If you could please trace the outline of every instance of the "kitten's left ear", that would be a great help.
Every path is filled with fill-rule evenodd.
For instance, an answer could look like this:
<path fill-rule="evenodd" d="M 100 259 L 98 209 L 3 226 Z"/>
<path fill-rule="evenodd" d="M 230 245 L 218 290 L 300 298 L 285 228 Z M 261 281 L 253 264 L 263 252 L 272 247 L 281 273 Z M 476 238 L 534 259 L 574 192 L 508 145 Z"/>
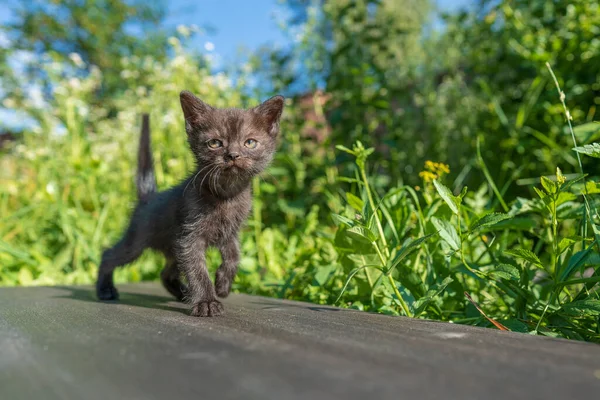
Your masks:
<path fill-rule="evenodd" d="M 180 92 L 180 101 L 185 121 L 187 134 L 192 134 L 194 128 L 200 125 L 210 119 L 210 117 L 214 111 L 214 108 L 204 102 L 190 92 L 185 90 Z"/>
<path fill-rule="evenodd" d="M 280 95 L 272 97 L 253 109 L 254 112 L 260 115 L 264 121 L 268 124 L 268 131 L 272 136 L 276 136 L 279 131 L 279 121 L 283 110 L 284 104 L 284 97 Z"/>

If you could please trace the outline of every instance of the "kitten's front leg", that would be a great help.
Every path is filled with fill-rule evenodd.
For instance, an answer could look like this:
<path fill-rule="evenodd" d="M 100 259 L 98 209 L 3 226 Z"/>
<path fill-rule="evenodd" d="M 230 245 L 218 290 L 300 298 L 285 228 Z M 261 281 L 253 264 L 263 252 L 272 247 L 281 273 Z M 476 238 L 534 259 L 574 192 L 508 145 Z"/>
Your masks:
<path fill-rule="evenodd" d="M 194 235 L 188 235 L 180 239 L 177 258 L 182 270 L 188 281 L 187 301 L 192 305 L 191 315 L 203 317 L 216 316 L 222 315 L 224 311 L 223 306 L 216 298 L 215 291 L 209 276 L 205 259 L 205 252 L 207 248 L 206 241 L 201 238 Z"/>
<path fill-rule="evenodd" d="M 222 244 L 219 248 L 222 258 L 222 263 L 216 272 L 215 285 L 217 295 L 222 298 L 227 297 L 231 289 L 231 285 L 235 277 L 237 270 L 240 258 L 239 242 L 237 237 L 235 236 L 229 240 Z"/>

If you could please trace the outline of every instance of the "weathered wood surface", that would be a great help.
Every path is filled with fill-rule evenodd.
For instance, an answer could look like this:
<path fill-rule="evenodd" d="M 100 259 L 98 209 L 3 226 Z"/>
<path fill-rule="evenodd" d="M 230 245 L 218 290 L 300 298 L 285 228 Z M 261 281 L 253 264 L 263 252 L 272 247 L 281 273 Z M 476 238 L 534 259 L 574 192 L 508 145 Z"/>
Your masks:
<path fill-rule="evenodd" d="M 0 400 L 31 399 L 334 399 L 563 399 L 596 398 L 600 392 L 600 346 L 590 344 L 441 323 L 371 314 L 300 303 L 233 294 L 226 302 L 226 316 L 215 318 L 190 318 L 184 306 L 171 300 L 159 286 L 152 284 L 120 285 L 121 299 L 120 303 L 99 303 L 90 287 L 18 288 L 0 288 Z"/>

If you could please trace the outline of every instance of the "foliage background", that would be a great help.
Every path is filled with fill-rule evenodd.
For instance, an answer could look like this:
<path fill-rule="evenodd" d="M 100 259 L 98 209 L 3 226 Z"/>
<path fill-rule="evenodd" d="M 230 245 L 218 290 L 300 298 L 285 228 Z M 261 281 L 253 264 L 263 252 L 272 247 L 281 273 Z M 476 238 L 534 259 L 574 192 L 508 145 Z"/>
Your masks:
<path fill-rule="evenodd" d="M 255 210 L 242 235 L 244 255 L 234 289 L 238 291 L 421 317 L 593 341 L 599 341 L 598 263 L 597 162 L 598 149 L 584 148 L 582 158 L 571 148 L 595 142 L 600 136 L 597 107 L 600 103 L 600 5 L 589 1 L 509 0 L 481 1 L 464 11 L 443 16 L 444 28 L 436 28 L 431 2 L 412 0 L 286 0 L 281 6 L 288 16 L 283 32 L 297 39 L 286 49 L 261 48 L 247 62 L 231 65 L 219 72 L 189 44 L 200 38 L 203 28 L 182 26 L 173 31 L 155 28 L 165 17 L 164 6 L 130 1 L 75 0 L 71 1 L 29 1 L 13 7 L 18 18 L 1 28 L 11 44 L 0 48 L 2 105 L 32 119 L 31 127 L 0 142 L 0 285 L 93 284 L 102 249 L 118 239 L 134 200 L 133 177 L 140 113 L 150 112 L 159 188 L 175 184 L 191 170 L 177 94 L 184 87 L 218 107 L 247 107 L 276 92 L 288 96 L 280 150 L 270 170 L 254 182 Z M 117 282 L 157 279 L 163 260 L 148 252 L 140 260 L 117 272 Z M 33 56 L 17 67 L 9 60 L 24 52 Z M 546 63 L 551 65 L 564 95 L 564 104 Z M 211 267 L 219 266 L 219 254 L 210 252 Z"/>

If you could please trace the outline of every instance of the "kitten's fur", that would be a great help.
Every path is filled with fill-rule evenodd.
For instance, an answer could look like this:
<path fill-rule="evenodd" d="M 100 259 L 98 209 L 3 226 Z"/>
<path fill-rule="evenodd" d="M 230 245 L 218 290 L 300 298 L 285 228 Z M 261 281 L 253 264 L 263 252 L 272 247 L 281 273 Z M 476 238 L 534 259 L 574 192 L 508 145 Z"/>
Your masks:
<path fill-rule="evenodd" d="M 166 265 L 160 276 L 166 289 L 179 300 L 186 300 L 191 304 L 193 316 L 217 316 L 223 314 L 223 306 L 216 298 L 228 296 L 237 270 L 240 254 L 238 233 L 251 208 L 251 178 L 260 173 L 270 162 L 274 154 L 284 100 L 282 96 L 276 96 L 251 109 L 216 109 L 206 104 L 189 92 L 182 91 L 180 97 L 189 144 L 197 163 L 197 170 L 179 185 L 163 192 L 157 192 L 151 153 L 148 115 L 144 115 L 138 158 L 137 190 L 139 200 L 124 236 L 114 246 L 103 253 L 96 286 L 98 298 L 102 300 L 118 299 L 118 293 L 113 282 L 113 269 L 136 260 L 147 247 L 160 251 L 166 256 Z M 205 251 L 210 245 L 220 249 L 223 261 L 216 274 L 214 288 L 209 277 L 205 260 Z M 186 275 L 187 287 L 181 282 L 181 274 Z M 222 143 L 222 147 L 212 148 L 215 144 L 215 139 Z M 258 141 L 254 149 L 249 139 Z"/>

